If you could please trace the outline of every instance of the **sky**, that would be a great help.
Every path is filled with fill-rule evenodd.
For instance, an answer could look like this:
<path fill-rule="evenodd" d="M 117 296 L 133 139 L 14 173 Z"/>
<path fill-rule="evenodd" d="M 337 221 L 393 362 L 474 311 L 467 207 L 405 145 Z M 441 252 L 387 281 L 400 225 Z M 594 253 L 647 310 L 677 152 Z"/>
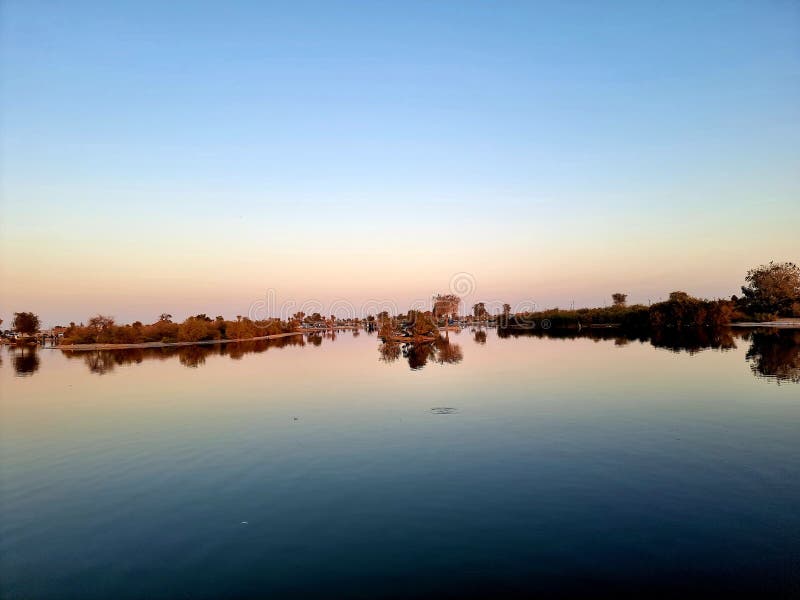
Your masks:
<path fill-rule="evenodd" d="M 631 302 L 657 301 L 677 288 L 702 297 L 730 296 L 743 284 L 747 269 L 772 260 L 800 260 L 800 4 L 791 1 L 649 2 L 218 2 L 75 2 L 3 0 L 0 10 L 0 313 L 7 326 L 16 311 L 33 310 L 46 325 L 83 321 L 98 313 L 150 322 L 166 311 L 179 318 L 200 312 L 230 316 L 315 301 L 326 315 L 332 306 L 368 307 L 385 302 L 402 310 L 456 286 L 471 301 L 501 302 L 542 308 L 608 305 L 612 291 L 628 292 Z"/>

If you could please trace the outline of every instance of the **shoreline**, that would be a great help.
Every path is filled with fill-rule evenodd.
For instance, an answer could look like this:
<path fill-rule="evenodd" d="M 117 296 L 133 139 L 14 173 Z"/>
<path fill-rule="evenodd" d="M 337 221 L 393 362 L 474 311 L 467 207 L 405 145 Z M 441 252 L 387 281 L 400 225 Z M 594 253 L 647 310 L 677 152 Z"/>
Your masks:
<path fill-rule="evenodd" d="M 41 349 L 69 351 L 85 351 L 182 347 L 197 345 L 212 345 L 277 339 L 306 334 L 323 333 L 331 330 L 327 328 L 315 328 L 277 334 L 239 339 L 231 339 L 209 340 L 190 342 L 156 342 L 124 343 L 118 344 L 110 343 L 77 344 L 50 346 L 43 346 Z M 800 319 L 790 318 L 768 322 L 742 322 L 728 323 L 728 327 L 753 328 L 800 329 Z M 393 336 L 386 341 L 398 343 L 416 343 L 432 341 L 436 338 L 418 337 Z M 597 329 L 619 327 L 619 324 L 597 324 L 583 327 Z M 441 329 L 445 331 L 458 331 L 464 328 L 449 326 Z M 357 329 L 352 326 L 335 327 L 333 331 L 345 329 Z M 518 329 L 515 327 L 507 327 L 503 329 Z M 3 340 L 3 344 L 10 343 Z"/>
<path fill-rule="evenodd" d="M 761 328 L 766 327 L 770 328 L 789 329 L 800 329 L 800 318 L 792 318 L 766 322 L 738 322 L 729 324 L 732 327 L 740 327 Z"/>

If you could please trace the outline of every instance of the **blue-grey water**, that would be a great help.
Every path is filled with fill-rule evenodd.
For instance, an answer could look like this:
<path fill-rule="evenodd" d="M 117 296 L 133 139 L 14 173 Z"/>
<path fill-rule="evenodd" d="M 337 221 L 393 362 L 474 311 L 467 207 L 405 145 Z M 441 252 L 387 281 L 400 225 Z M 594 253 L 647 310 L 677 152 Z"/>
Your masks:
<path fill-rule="evenodd" d="M 66 354 L 59 350 L 3 349 L 0 374 L 0 596 L 11 599 L 246 598 L 353 598 L 625 596 L 748 595 L 755 597 L 800 597 L 800 343 L 797 332 L 736 333 L 689 343 L 612 338 L 498 337 L 495 331 L 465 331 L 429 348 L 383 347 L 367 332 L 214 347 Z"/>

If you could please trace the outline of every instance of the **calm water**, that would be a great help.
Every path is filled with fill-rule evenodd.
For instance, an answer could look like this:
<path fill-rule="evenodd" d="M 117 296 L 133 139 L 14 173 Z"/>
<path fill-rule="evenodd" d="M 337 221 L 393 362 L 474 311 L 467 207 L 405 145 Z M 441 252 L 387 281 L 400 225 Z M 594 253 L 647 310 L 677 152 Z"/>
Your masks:
<path fill-rule="evenodd" d="M 464 331 L 436 347 L 407 350 L 380 347 L 374 336 L 342 332 L 335 337 L 173 350 L 62 354 L 61 350 L 3 351 L 0 372 L 0 591 L 3 598 L 275 598 L 498 597 L 608 592 L 677 595 L 685 591 L 747 592 L 797 598 L 800 592 L 800 338 L 797 333 L 726 334 L 687 341 L 588 338 L 498 337 L 496 333 Z"/>

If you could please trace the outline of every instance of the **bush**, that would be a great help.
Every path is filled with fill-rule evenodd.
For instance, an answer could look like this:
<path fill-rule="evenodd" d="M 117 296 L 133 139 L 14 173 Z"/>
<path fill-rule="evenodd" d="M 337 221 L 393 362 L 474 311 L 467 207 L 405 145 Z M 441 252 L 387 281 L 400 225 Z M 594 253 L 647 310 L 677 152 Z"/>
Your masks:
<path fill-rule="evenodd" d="M 729 324 L 735 313 L 735 307 L 733 302 L 728 300 L 717 300 L 711 301 L 695 298 L 684 292 L 672 292 L 668 301 L 657 303 L 649 307 L 650 325 L 655 328 L 674 327 L 721 326 Z"/>
<path fill-rule="evenodd" d="M 200 317 L 189 317 L 178 327 L 177 340 L 184 342 L 195 342 L 215 339 L 217 331 L 212 325 L 210 321 Z"/>

